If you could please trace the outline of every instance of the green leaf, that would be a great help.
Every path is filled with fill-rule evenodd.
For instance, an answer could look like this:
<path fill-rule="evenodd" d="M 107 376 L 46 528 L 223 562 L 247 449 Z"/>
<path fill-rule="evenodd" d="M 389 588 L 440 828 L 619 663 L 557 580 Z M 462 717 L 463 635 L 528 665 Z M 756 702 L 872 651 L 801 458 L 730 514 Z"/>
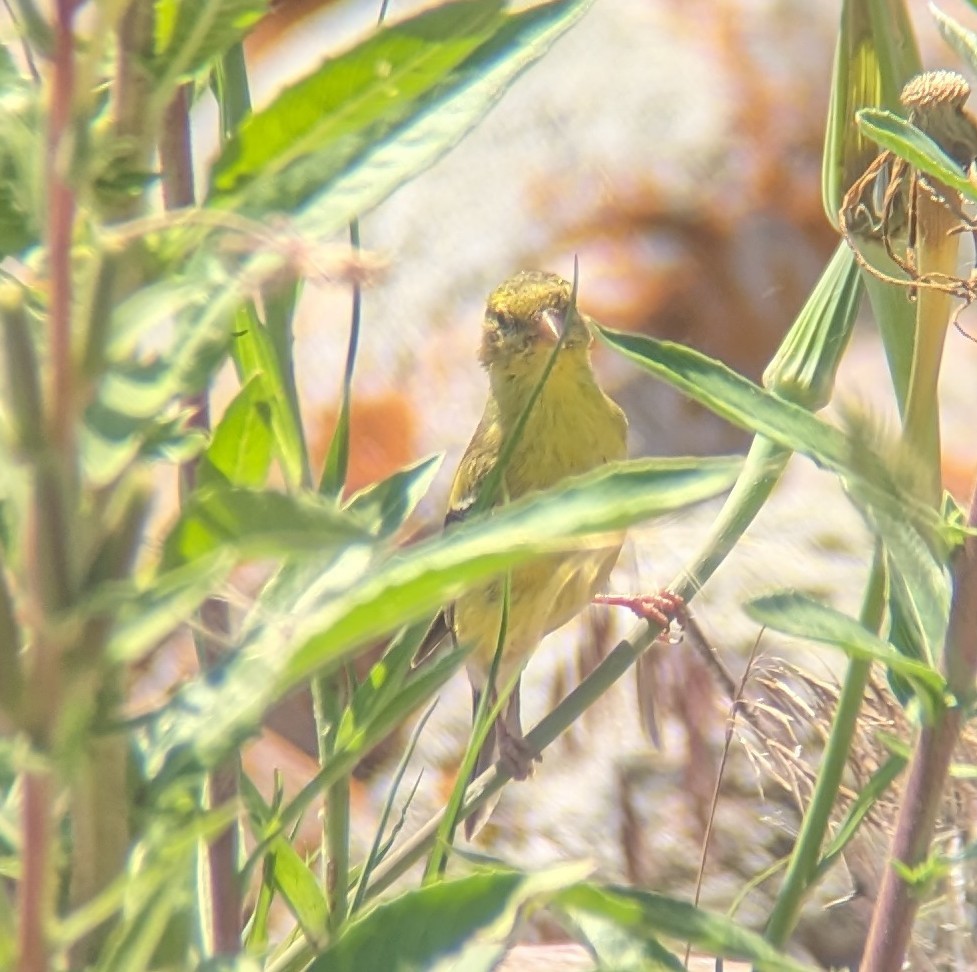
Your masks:
<path fill-rule="evenodd" d="M 140 456 L 149 459 L 163 458 L 172 462 L 185 461 L 199 454 L 206 447 L 206 439 L 201 430 L 187 427 L 184 414 L 165 408 L 155 415 L 145 416 L 140 414 L 140 390 L 138 384 L 130 381 L 129 386 L 133 391 L 131 404 L 135 412 L 122 412 L 100 399 L 92 403 L 86 412 L 80 440 L 82 461 L 87 479 L 95 486 L 105 486 L 115 481 L 126 467 Z M 107 379 L 103 389 L 108 397 L 115 397 L 121 388 Z M 156 391 L 148 391 L 149 396 L 154 396 Z"/>
<path fill-rule="evenodd" d="M 916 169 L 936 177 L 947 186 L 957 190 L 966 198 L 973 200 L 977 199 L 977 185 L 972 184 L 955 160 L 941 148 L 939 144 L 910 122 L 889 111 L 865 109 L 858 113 L 857 119 L 860 129 L 876 142 L 907 161 Z"/>
<path fill-rule="evenodd" d="M 331 505 L 307 496 L 291 496 L 270 491 L 254 491 L 230 487 L 208 486 L 194 492 L 164 543 L 163 564 L 168 568 L 203 557 L 223 548 L 229 548 L 246 557 L 295 555 L 298 551 L 313 554 L 367 542 L 370 538 L 366 530 L 350 516 L 340 513 Z"/>
<path fill-rule="evenodd" d="M 402 972 L 448 972 L 453 969 L 469 972 L 492 972 L 504 955 L 524 909 L 544 902 L 556 892 L 582 877 L 589 865 L 569 864 L 525 875 L 512 872 L 494 871 L 442 882 L 406 892 L 391 901 L 379 904 L 364 916 L 351 922 L 336 942 L 309 965 L 309 972 L 356 972 L 381 969 Z"/>
<path fill-rule="evenodd" d="M 598 334 L 604 341 L 650 373 L 660 378 L 734 425 L 764 436 L 783 447 L 806 455 L 820 465 L 857 482 L 861 500 L 911 524 L 932 547 L 941 546 L 939 517 L 932 508 L 914 497 L 915 481 L 904 482 L 890 466 L 864 439 L 851 436 L 816 417 L 805 409 L 764 390 L 719 362 L 687 347 L 637 334 L 615 331 L 598 326 Z"/>
<path fill-rule="evenodd" d="M 381 202 L 395 189 L 437 161 L 466 135 L 498 100 L 515 78 L 549 49 L 553 42 L 583 14 L 593 0 L 559 0 L 512 14 L 493 14 L 491 37 L 454 68 L 432 82 L 423 95 L 406 104 L 396 101 L 397 117 L 385 116 L 370 128 L 342 140 L 341 146 L 326 147 L 295 166 L 294 185 L 265 188 L 258 186 L 268 198 L 252 198 L 252 188 L 246 187 L 241 197 L 228 201 L 231 205 L 264 210 L 270 206 L 281 206 L 286 199 L 309 201 L 296 223 L 302 231 L 320 237 L 333 233 Z M 407 29 L 409 21 L 388 30 Z M 483 3 L 484 9 L 497 8 L 497 4 Z"/>
<path fill-rule="evenodd" d="M 546 53 L 555 41 L 581 18 L 593 0 L 559 0 L 507 15 L 497 34 L 470 57 L 453 77 L 435 89 L 429 103 L 422 104 L 416 116 L 373 145 L 309 203 L 297 222 L 307 232 L 320 236 L 335 231 L 378 204 L 395 189 L 436 162 L 474 128 L 520 74 Z"/>
<path fill-rule="evenodd" d="M 798 637 L 825 643 L 839 648 L 851 657 L 867 661 L 877 661 L 912 682 L 922 694 L 937 704 L 941 704 L 946 690 L 945 680 L 939 672 L 925 663 L 908 658 L 855 620 L 803 594 L 789 592 L 760 598 L 747 605 L 747 613 L 759 623 L 781 632 Z"/>
<path fill-rule="evenodd" d="M 404 625 L 425 619 L 470 586 L 540 554 L 578 547 L 583 538 L 620 530 L 641 520 L 706 499 L 728 488 L 740 470 L 740 459 L 644 460 L 609 465 L 600 471 L 461 524 L 447 534 L 407 547 L 378 565 L 375 546 L 353 546 L 303 566 L 291 563 L 268 585 L 243 627 L 240 646 L 215 682 L 196 679 L 174 697 L 172 712 L 157 727 L 152 759 L 157 768 L 172 755 L 172 773 L 189 762 L 210 767 L 232 746 L 256 729 L 267 706 L 316 671 L 327 675 L 368 643 Z"/>
<path fill-rule="evenodd" d="M 637 936 L 629 929 L 622 928 L 613 920 L 602 914 L 576 909 L 568 920 L 576 935 L 586 943 L 597 959 L 600 969 L 612 969 L 616 972 L 686 972 L 686 967 L 680 960 L 651 935 Z"/>
<path fill-rule="evenodd" d="M 188 953 L 173 957 L 180 944 L 172 933 L 193 907 L 197 855 L 201 843 L 212 840 L 234 822 L 234 807 L 223 807 L 185 821 L 173 812 L 174 806 L 172 801 L 165 811 L 154 815 L 145 835 L 133 848 L 127 869 L 94 898 L 58 923 L 51 933 L 61 948 L 68 948 L 117 913 L 121 916 L 101 948 L 94 968 L 101 972 L 137 972 L 142 969 L 186 966 Z M 171 800 L 193 807 L 193 799 L 188 793 L 171 794 Z M 161 953 L 168 948 L 174 961 L 165 962 Z M 188 945 L 189 933 L 181 944 Z"/>
<path fill-rule="evenodd" d="M 272 879 L 307 938 L 314 943 L 324 941 L 328 922 L 328 906 L 317 878 L 297 852 L 287 840 L 280 837 L 274 840 L 269 850 Z"/>
<path fill-rule="evenodd" d="M 746 930 L 726 917 L 709 913 L 685 902 L 654 893 L 588 884 L 580 884 L 556 895 L 555 906 L 577 921 L 579 916 L 593 915 L 610 922 L 620 935 L 631 937 L 636 951 L 648 942 L 657 944 L 657 936 L 665 936 L 716 956 L 751 961 L 758 972 L 814 972 L 809 968 L 781 953 L 757 934 Z"/>
<path fill-rule="evenodd" d="M 464 0 L 431 9 L 396 25 L 381 28 L 354 49 L 330 59 L 308 77 L 282 92 L 268 108 L 249 117 L 224 148 L 212 171 L 212 191 L 218 195 L 241 192 L 247 185 L 250 199 L 262 198 L 264 208 L 294 209 L 329 177 L 329 169 L 340 173 L 366 142 L 375 140 L 407 116 L 416 100 L 435 85 L 493 34 L 502 17 L 501 0 Z M 317 173 L 323 161 L 328 167 L 325 172 Z M 329 160 L 317 158 L 326 150 Z"/>
<path fill-rule="evenodd" d="M 232 46 L 240 41 L 269 9 L 269 0 L 155 0 L 155 55 L 151 69 L 158 82 L 155 98 L 165 100 L 173 87 L 206 69 Z"/>
<path fill-rule="evenodd" d="M 572 479 L 553 490 L 533 496 L 486 516 L 476 517 L 439 538 L 411 548 L 368 577 L 345 597 L 329 603 L 316 626 L 329 616 L 330 620 L 295 653 L 288 666 L 288 679 L 297 681 L 314 671 L 342 645 L 353 646 L 424 617 L 451 600 L 473 583 L 548 550 L 574 549 L 583 537 L 622 529 L 646 519 L 704 500 L 730 487 L 741 462 L 724 458 L 713 460 L 641 460 L 610 464 L 597 473 Z"/>
<path fill-rule="evenodd" d="M 443 455 L 436 455 L 421 460 L 396 472 L 386 479 L 360 490 L 349 499 L 345 508 L 355 515 L 380 537 L 390 536 L 398 530 L 407 520 L 430 487 L 442 463 Z"/>
<path fill-rule="evenodd" d="M 259 375 L 254 375 L 241 389 L 229 405 L 214 431 L 211 443 L 205 453 L 199 470 L 200 484 L 207 483 L 209 474 L 216 472 L 221 483 L 237 487 L 256 488 L 265 484 L 272 460 L 271 414 L 273 406 L 267 394 L 266 384 Z"/>
<path fill-rule="evenodd" d="M 286 483 L 290 489 L 297 488 L 302 482 L 307 461 L 305 444 L 297 404 L 289 391 L 291 386 L 285 375 L 282 359 L 277 352 L 266 327 L 259 321 L 253 306 L 250 302 L 237 313 L 234 339 L 231 345 L 231 352 L 242 382 L 260 381 L 262 398 L 267 404 L 274 448 Z"/>

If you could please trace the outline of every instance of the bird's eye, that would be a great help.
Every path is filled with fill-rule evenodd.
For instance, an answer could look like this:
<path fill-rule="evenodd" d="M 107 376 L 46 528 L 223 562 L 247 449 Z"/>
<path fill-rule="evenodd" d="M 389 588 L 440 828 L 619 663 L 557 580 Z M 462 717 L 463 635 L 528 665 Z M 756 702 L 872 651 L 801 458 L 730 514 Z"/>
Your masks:
<path fill-rule="evenodd" d="M 513 326 L 513 319 L 502 310 L 492 309 L 487 312 L 487 321 L 495 325 L 497 329 L 503 332 L 508 332 L 512 330 Z"/>

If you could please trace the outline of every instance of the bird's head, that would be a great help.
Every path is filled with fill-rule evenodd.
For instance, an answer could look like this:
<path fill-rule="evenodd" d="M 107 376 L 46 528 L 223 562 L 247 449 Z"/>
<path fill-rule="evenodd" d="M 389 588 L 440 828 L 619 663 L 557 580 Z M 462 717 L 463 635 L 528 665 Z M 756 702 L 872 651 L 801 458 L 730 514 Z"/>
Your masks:
<path fill-rule="evenodd" d="M 540 271 L 521 271 L 503 283 L 489 296 L 482 331 L 482 339 L 479 356 L 481 363 L 493 374 L 524 373 L 542 368 L 563 334 L 562 351 L 587 351 L 592 341 L 586 317 L 571 305 L 571 283 L 554 274 Z"/>

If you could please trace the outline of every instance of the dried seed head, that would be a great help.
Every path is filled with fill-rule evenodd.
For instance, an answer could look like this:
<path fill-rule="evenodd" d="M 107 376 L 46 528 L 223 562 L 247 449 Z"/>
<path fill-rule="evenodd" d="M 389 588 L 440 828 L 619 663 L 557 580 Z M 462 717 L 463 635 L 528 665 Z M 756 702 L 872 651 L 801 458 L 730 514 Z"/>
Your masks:
<path fill-rule="evenodd" d="M 901 100 L 909 115 L 909 120 L 932 139 L 964 169 L 968 169 L 977 154 L 977 126 L 972 115 L 963 107 L 970 93 L 969 85 L 960 74 L 949 71 L 924 72 L 907 83 L 901 94 Z"/>
<path fill-rule="evenodd" d="M 970 94 L 970 87 L 964 78 L 956 72 L 944 70 L 922 73 L 911 79 L 904 87 L 900 96 L 901 103 L 912 113 L 940 108 L 962 109 Z"/>

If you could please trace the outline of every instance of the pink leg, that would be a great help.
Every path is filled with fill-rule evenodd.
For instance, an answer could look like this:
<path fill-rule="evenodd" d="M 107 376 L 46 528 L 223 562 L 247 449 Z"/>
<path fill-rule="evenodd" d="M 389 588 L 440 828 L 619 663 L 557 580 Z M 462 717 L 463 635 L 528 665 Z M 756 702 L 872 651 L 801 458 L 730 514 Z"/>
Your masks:
<path fill-rule="evenodd" d="M 598 594 L 593 599 L 594 603 L 628 608 L 640 618 L 667 628 L 673 620 L 681 621 L 685 614 L 685 602 L 677 595 L 665 589 L 656 594 L 631 596 Z"/>

